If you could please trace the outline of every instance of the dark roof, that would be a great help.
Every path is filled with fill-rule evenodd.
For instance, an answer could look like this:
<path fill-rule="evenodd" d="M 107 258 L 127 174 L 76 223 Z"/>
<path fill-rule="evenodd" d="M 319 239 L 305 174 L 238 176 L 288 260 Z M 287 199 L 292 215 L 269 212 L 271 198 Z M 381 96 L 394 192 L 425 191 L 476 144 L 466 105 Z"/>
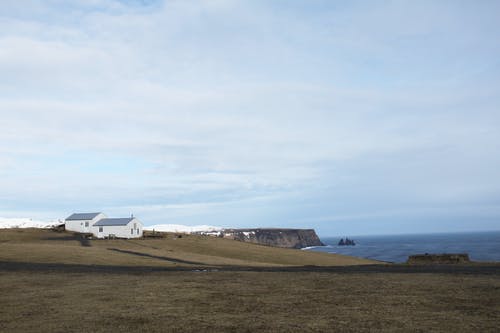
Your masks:
<path fill-rule="evenodd" d="M 91 220 L 101 213 L 99 212 L 95 213 L 75 213 L 69 216 L 66 220 Z"/>
<path fill-rule="evenodd" d="M 93 226 L 119 226 L 126 225 L 135 218 L 131 217 L 128 217 L 130 218 L 105 218 L 101 219 L 95 223 L 94 224 Z"/>

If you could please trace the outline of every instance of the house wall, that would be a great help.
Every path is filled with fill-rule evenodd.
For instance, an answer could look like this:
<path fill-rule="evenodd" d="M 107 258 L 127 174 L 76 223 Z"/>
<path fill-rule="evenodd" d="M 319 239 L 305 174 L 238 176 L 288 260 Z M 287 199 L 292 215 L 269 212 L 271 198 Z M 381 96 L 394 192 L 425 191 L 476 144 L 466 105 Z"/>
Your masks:
<path fill-rule="evenodd" d="M 119 238 L 137 238 L 142 237 L 143 233 L 143 227 L 142 223 L 138 220 L 134 218 L 134 219 L 130 221 L 127 225 L 123 226 L 92 226 L 92 233 L 98 238 L 104 238 L 108 237 L 112 235 Z M 98 232 L 100 227 L 102 227 L 102 232 Z M 134 224 L 136 224 L 136 228 L 134 230 Z M 131 233 L 131 229 L 133 229 L 133 234 Z"/>
<path fill-rule="evenodd" d="M 95 217 L 91 220 L 66 220 L 65 223 L 65 228 L 66 230 L 78 232 L 83 233 L 88 233 L 92 232 L 92 228 L 93 224 L 97 222 L 99 220 L 106 217 L 105 215 L 101 213 Z M 88 223 L 88 226 L 86 226 L 86 223 Z"/>

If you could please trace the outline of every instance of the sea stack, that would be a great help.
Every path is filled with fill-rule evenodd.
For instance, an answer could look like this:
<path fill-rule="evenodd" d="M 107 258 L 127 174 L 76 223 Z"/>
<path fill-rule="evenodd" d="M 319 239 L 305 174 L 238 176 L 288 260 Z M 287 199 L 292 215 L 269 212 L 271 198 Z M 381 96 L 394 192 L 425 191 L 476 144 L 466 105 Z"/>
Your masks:
<path fill-rule="evenodd" d="M 354 241 L 355 240 L 352 240 L 346 237 L 344 241 L 343 237 L 338 243 L 339 246 L 352 246 L 356 245 Z"/>

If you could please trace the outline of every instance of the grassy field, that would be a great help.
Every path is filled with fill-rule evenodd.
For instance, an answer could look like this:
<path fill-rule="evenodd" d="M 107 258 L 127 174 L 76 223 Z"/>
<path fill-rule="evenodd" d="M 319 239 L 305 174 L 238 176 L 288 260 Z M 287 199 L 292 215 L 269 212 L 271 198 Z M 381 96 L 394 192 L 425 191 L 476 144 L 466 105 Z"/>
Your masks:
<path fill-rule="evenodd" d="M 328 266 L 373 264 L 378 262 L 352 257 L 291 249 L 277 248 L 207 236 L 183 235 L 180 239 L 174 234 L 165 234 L 164 238 L 159 239 L 109 240 L 91 240 L 83 243 L 75 234 L 68 232 L 59 233 L 50 230 L 36 229 L 5 229 L 0 231 L 0 261 L 16 261 L 73 264 L 147 266 L 185 266 L 216 265 L 271 266 L 286 266 L 307 265 Z"/>
<path fill-rule="evenodd" d="M 254 332 L 357 332 L 362 331 L 409 332 L 498 332 L 500 321 L 500 280 L 498 276 L 444 275 L 438 274 L 347 274 L 313 273 L 197 272 L 180 272 L 137 274 L 77 274 L 46 272 L 42 274 L 30 272 L 0 272 L 0 331 L 5 332 Z"/>
<path fill-rule="evenodd" d="M 305 332 L 497 332 L 500 325 L 500 269 L 498 264 L 479 264 L 437 267 L 430 266 L 384 265 L 372 261 L 329 254 L 275 248 L 210 237 L 166 235 L 164 239 L 83 241 L 71 233 L 58 233 L 47 230 L 0 230 L 0 332 Z M 232 271 L 236 266 L 248 271 Z"/>

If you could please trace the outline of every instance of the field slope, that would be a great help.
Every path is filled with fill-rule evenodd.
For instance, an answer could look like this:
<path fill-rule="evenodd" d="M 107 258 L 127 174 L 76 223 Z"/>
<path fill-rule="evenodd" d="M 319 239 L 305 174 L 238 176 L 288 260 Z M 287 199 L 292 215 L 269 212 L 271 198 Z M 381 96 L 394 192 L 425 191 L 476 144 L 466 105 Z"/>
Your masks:
<path fill-rule="evenodd" d="M 497 332 L 500 321 L 500 266 L 493 264 L 450 265 L 446 266 L 378 264 L 372 261 L 336 255 L 270 247 L 217 238 L 190 235 L 180 238 L 168 233 L 161 239 L 119 240 L 84 240 L 75 234 L 32 229 L 0 230 L 0 332 L 300 332 Z"/>
<path fill-rule="evenodd" d="M 231 265 L 238 266 L 303 266 L 307 265 L 322 266 L 339 266 L 377 264 L 377 261 L 339 255 L 271 247 L 225 239 L 206 236 L 165 234 L 163 238 L 156 239 L 110 240 L 84 240 L 77 234 L 69 232 L 56 232 L 45 229 L 5 229 L 0 231 L 0 261 L 9 262 L 52 263 L 94 265 L 147 266 L 161 267 L 178 266 L 190 267 Z"/>

